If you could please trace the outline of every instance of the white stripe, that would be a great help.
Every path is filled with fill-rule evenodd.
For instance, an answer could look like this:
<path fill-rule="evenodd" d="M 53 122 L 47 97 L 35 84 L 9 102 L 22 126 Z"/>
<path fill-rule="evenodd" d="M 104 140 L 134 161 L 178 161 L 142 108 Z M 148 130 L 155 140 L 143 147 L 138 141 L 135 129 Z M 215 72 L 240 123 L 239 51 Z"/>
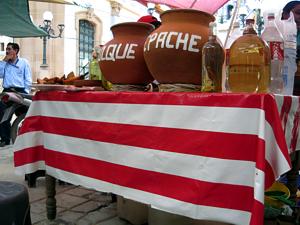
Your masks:
<path fill-rule="evenodd" d="M 256 169 L 255 177 L 254 181 L 255 185 L 254 192 L 254 199 L 255 199 L 263 204 L 264 204 L 264 198 L 265 180 L 265 174 L 262 170 Z"/>
<path fill-rule="evenodd" d="M 266 149 L 265 152 L 265 157 L 269 164 L 271 165 L 275 178 L 288 171 L 290 168 L 289 164 L 278 145 L 272 129 L 272 128 L 269 123 L 265 124 L 266 135 L 265 142 Z"/>
<path fill-rule="evenodd" d="M 282 95 L 274 94 L 274 95 L 276 102 L 278 111 L 281 112 L 281 110 L 283 103 L 284 99 L 284 95 Z"/>
<path fill-rule="evenodd" d="M 43 132 L 41 131 L 33 131 L 35 132 L 30 132 L 17 136 L 17 137 L 13 146 L 13 148 L 14 152 L 22 150 L 28 148 L 36 146 L 43 146 L 44 142 L 43 141 Z"/>
<path fill-rule="evenodd" d="M 43 144 L 45 148 L 50 150 L 99 160 L 140 169 L 185 177 L 208 182 L 240 185 L 252 187 L 254 186 L 253 179 L 255 175 L 255 163 L 246 161 L 234 160 L 229 160 L 176 153 L 122 145 L 94 141 L 90 140 L 71 137 L 45 133 L 43 135 Z M 22 148 L 22 143 L 27 143 L 38 135 L 33 132 L 19 135 L 19 141 L 15 147 L 15 152 Z M 245 179 L 246 176 L 250 179 Z M 31 146 L 34 147 L 35 143 Z"/>
<path fill-rule="evenodd" d="M 99 103 L 66 102 L 52 101 L 34 101 L 27 116 L 46 116 L 62 118 L 86 120 L 91 121 L 98 121 L 115 123 L 163 127 L 188 129 L 219 132 L 246 134 L 253 134 L 263 138 L 264 136 L 259 128 L 264 124 L 248 121 L 255 121 L 264 122 L 264 111 L 260 109 L 231 107 L 215 107 L 164 105 L 132 104 Z"/>
<path fill-rule="evenodd" d="M 161 210 L 185 216 L 196 219 L 219 221 L 227 222 L 227 223 L 239 225 L 248 225 L 250 221 L 251 214 L 248 212 L 237 210 L 197 205 L 180 201 L 159 195 L 154 194 L 113 184 L 98 180 L 82 176 L 64 171 L 47 166 L 47 173 L 57 178 L 76 185 L 80 185 L 85 187 L 94 189 L 98 191 L 111 192 L 125 197 L 131 199 L 147 204 L 149 204 L 153 207 Z"/>
<path fill-rule="evenodd" d="M 26 164 L 21 166 L 15 167 L 15 173 L 21 175 L 32 173 L 38 170 L 43 170 L 47 169 L 45 167 L 45 162 L 43 161 L 37 161 L 37 162 Z"/>

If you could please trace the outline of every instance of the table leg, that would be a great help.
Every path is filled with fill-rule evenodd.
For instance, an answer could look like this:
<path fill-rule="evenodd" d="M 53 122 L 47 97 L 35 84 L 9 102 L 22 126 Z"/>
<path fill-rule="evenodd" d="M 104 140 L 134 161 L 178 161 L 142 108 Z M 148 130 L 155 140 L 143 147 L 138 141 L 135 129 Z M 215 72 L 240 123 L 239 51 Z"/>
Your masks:
<path fill-rule="evenodd" d="M 54 220 L 56 217 L 56 201 L 55 197 L 56 193 L 55 187 L 56 179 L 53 177 L 47 174 L 46 175 L 46 193 L 47 197 L 46 204 L 47 214 L 47 218 L 50 220 Z"/>
<path fill-rule="evenodd" d="M 25 175 L 25 180 L 27 180 L 28 186 L 32 188 L 32 187 L 36 187 L 36 181 L 38 177 L 44 177 L 45 175 L 45 170 L 36 170 L 38 171 L 28 174 Z"/>

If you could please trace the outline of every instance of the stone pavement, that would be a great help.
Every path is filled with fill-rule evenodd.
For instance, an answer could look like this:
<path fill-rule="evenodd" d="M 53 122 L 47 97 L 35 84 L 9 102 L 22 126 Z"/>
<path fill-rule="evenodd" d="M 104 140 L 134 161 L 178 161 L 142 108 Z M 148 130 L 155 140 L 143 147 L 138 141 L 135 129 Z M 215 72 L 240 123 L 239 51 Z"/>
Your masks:
<path fill-rule="evenodd" d="M 11 181 L 21 183 L 28 187 L 31 209 L 31 217 L 33 225 L 129 225 L 131 224 L 117 217 L 116 208 L 116 203 L 111 203 L 111 197 L 109 194 L 98 192 L 69 184 L 59 185 L 57 182 L 56 189 L 57 211 L 57 218 L 53 221 L 49 221 L 46 216 L 46 209 L 45 178 L 41 177 L 37 179 L 37 184 L 35 188 L 29 188 L 24 180 L 24 176 L 19 176 L 14 173 L 13 158 L 13 153 L 12 146 L 7 146 L 0 149 L 0 180 Z"/>

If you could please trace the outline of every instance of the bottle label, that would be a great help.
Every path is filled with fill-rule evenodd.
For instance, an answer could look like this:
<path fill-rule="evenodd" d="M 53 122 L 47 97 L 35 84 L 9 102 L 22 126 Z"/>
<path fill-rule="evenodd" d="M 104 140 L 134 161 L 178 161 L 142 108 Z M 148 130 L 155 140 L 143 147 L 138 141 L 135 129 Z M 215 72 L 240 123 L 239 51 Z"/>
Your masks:
<path fill-rule="evenodd" d="M 271 41 L 273 42 L 268 42 L 269 44 L 271 55 L 271 59 L 274 60 L 282 60 L 283 62 L 284 57 L 283 42 L 275 42 Z"/>
<path fill-rule="evenodd" d="M 290 41 L 286 41 L 284 44 L 284 48 L 296 49 L 297 47 L 297 43 L 295 42 Z"/>

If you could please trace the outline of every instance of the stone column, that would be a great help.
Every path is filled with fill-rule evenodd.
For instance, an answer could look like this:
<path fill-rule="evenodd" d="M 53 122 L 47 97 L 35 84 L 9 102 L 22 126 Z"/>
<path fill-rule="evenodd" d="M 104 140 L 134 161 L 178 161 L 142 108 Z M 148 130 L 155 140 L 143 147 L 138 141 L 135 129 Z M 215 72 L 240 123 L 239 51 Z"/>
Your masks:
<path fill-rule="evenodd" d="M 117 17 L 121 16 L 120 15 L 120 11 L 122 6 L 119 2 L 112 0 L 108 1 L 110 2 L 111 8 L 111 26 L 112 26 L 118 22 L 117 19 Z"/>

